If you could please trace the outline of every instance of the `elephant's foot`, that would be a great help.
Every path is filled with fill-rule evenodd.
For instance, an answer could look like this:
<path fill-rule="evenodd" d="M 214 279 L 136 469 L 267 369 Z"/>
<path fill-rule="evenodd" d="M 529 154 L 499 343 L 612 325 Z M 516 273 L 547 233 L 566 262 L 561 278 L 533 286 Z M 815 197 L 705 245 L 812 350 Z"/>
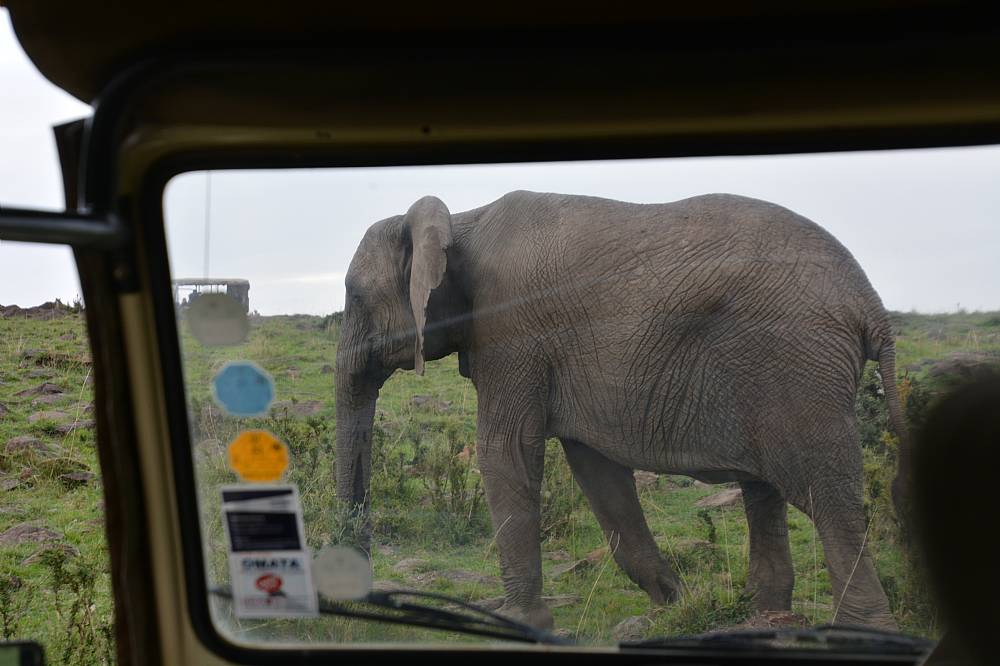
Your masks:
<path fill-rule="evenodd" d="M 746 589 L 746 593 L 751 599 L 751 605 L 754 611 L 758 612 L 771 611 L 790 611 L 792 606 L 791 601 L 791 592 L 772 588 L 762 587 L 752 587 L 748 585 Z"/>
<path fill-rule="evenodd" d="M 764 577 L 751 571 L 751 576 L 746 585 L 745 592 L 751 599 L 752 608 L 757 612 L 770 611 L 790 611 L 792 607 L 792 598 L 794 583 L 794 578 L 790 575 L 781 576 L 773 575 Z"/>
<path fill-rule="evenodd" d="M 644 577 L 639 583 L 640 587 L 648 594 L 652 603 L 657 606 L 664 606 L 675 602 L 681 597 L 682 587 L 680 581 L 671 569 L 664 562 L 664 566 L 648 577 Z"/>
<path fill-rule="evenodd" d="M 838 625 L 867 627 L 889 631 L 898 631 L 898 624 L 889 610 L 877 601 L 868 607 L 849 607 L 843 606 L 837 610 L 832 622 Z"/>
<path fill-rule="evenodd" d="M 554 620 L 550 610 L 545 604 L 539 601 L 536 605 L 526 606 L 515 605 L 506 603 L 496 612 L 502 615 L 518 622 L 543 630 L 549 630 L 553 628 L 554 624 Z"/>

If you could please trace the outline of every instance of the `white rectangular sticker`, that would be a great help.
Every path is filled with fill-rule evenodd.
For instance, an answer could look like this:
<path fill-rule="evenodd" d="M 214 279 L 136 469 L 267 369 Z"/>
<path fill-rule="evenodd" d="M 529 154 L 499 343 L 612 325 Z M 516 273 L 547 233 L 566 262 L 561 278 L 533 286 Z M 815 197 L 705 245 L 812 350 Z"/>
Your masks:
<path fill-rule="evenodd" d="M 223 520 L 229 546 L 229 561 L 235 616 L 242 618 L 263 618 L 317 616 L 317 595 L 312 576 L 310 554 L 305 544 L 301 507 L 296 486 L 291 485 L 238 485 L 221 488 Z"/>

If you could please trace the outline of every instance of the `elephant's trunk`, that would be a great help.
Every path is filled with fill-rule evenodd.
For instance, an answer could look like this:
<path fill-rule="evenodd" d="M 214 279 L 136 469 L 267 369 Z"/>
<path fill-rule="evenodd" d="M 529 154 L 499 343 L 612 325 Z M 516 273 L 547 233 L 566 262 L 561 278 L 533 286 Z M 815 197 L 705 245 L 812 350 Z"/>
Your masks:
<path fill-rule="evenodd" d="M 371 467 L 372 430 L 378 386 L 363 375 L 352 374 L 348 371 L 341 372 L 338 367 L 336 395 L 336 492 L 339 500 L 347 510 L 347 516 L 355 522 L 353 531 L 360 547 L 368 551 L 370 532 L 368 509 L 370 501 L 369 490 Z"/>

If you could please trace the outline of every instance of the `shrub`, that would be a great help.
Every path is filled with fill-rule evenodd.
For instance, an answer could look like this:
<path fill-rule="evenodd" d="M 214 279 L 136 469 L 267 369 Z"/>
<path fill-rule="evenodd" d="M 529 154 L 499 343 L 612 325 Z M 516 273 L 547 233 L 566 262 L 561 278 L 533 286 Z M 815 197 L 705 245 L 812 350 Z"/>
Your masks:
<path fill-rule="evenodd" d="M 543 540 L 559 538 L 571 532 L 573 528 L 574 512 L 584 505 L 584 497 L 573 477 L 558 440 L 548 440 L 545 445 L 544 472 L 541 499 L 541 532 Z"/>

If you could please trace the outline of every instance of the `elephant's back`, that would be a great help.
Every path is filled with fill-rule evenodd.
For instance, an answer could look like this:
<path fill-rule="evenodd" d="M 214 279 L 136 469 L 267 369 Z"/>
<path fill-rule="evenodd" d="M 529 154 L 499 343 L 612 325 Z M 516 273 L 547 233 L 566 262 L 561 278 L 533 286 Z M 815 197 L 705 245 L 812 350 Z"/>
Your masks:
<path fill-rule="evenodd" d="M 682 287 L 701 278 L 716 286 L 700 285 L 706 295 L 727 289 L 734 292 L 746 289 L 775 293 L 782 290 L 795 291 L 799 305 L 808 299 L 858 308 L 864 316 L 882 307 L 860 265 L 843 245 L 820 225 L 780 205 L 734 194 L 707 194 L 668 203 L 638 204 L 586 196 L 515 192 L 500 201 L 508 219 L 527 226 L 519 231 L 533 238 L 533 244 L 542 249 L 534 256 L 541 264 L 561 266 L 555 275 L 585 275 L 599 271 L 609 294 L 621 289 Z"/>
<path fill-rule="evenodd" d="M 525 297 L 540 290 L 566 296 L 546 301 L 528 298 L 537 307 L 573 308 L 573 316 L 622 321 L 621 329 L 647 325 L 651 311 L 668 321 L 701 319 L 705 325 L 755 317 L 754 326 L 821 329 L 848 327 L 855 331 L 885 319 L 881 302 L 855 258 L 834 236 L 814 222 L 782 206 L 757 199 L 731 194 L 708 194 L 668 203 L 636 204 L 595 197 L 518 191 L 474 212 L 490 257 L 481 263 L 493 283 L 505 285 L 503 297 Z"/>

